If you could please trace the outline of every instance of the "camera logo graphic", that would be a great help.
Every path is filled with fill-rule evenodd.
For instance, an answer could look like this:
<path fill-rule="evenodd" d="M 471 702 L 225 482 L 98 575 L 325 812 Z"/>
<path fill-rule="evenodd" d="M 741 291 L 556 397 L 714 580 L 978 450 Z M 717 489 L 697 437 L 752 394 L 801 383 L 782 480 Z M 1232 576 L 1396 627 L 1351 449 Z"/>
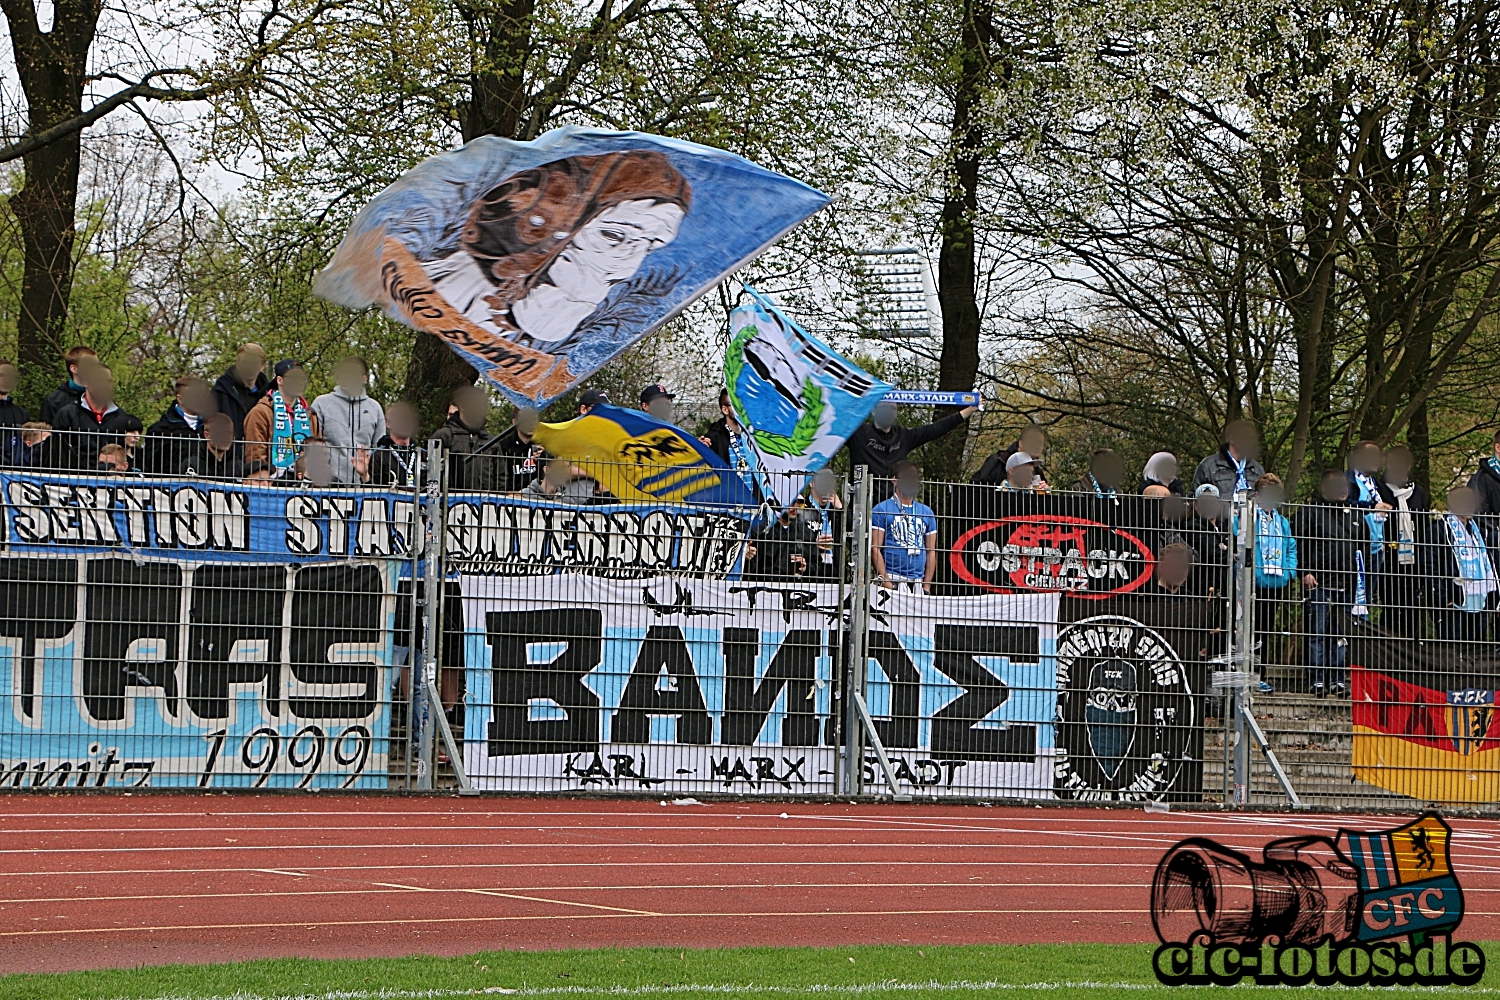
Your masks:
<path fill-rule="evenodd" d="M 1475 944 L 1451 940 L 1464 914 L 1463 896 L 1450 857 L 1451 826 L 1430 811 L 1405 826 L 1370 833 L 1340 829 L 1332 839 L 1317 835 L 1278 839 L 1264 845 L 1261 861 L 1207 838 L 1189 838 L 1174 845 L 1162 858 L 1152 881 L 1152 923 L 1162 943 L 1152 959 L 1158 980 L 1167 985 L 1233 985 L 1250 976 L 1259 984 L 1430 985 L 1477 983 L 1484 973 L 1485 955 Z"/>

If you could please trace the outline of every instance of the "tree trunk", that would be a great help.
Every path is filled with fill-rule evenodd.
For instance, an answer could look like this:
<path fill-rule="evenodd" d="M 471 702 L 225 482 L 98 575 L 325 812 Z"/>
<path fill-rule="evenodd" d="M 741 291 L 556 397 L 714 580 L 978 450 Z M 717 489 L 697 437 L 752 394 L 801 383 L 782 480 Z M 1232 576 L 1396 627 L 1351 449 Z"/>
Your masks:
<path fill-rule="evenodd" d="M 1427 403 L 1423 402 L 1413 412 L 1408 424 L 1407 433 L 1407 445 L 1413 453 L 1412 479 L 1426 491 L 1431 502 L 1437 502 L 1432 493 L 1430 451 L 1430 438 Z"/>
<path fill-rule="evenodd" d="M 472 49 L 469 100 L 459 108 L 459 125 L 464 143 L 487 134 L 515 139 L 527 104 L 526 65 L 534 13 L 534 0 L 504 0 L 496 5 L 458 5 L 458 10 L 468 26 Z M 429 434 L 444 422 L 453 389 L 476 381 L 479 372 L 433 335 L 415 331 L 402 398 L 416 405 L 421 416 L 423 430 Z"/>
<path fill-rule="evenodd" d="M 986 0 L 965 0 L 960 35 L 960 65 L 956 89 L 948 168 L 940 222 L 940 248 L 937 273 L 938 293 L 943 315 L 943 343 L 939 362 L 938 389 L 958 392 L 973 389 L 978 371 L 981 322 L 976 289 L 977 260 L 975 234 L 979 176 L 985 133 L 979 117 L 989 72 L 990 8 Z M 926 446 L 924 475 L 931 480 L 962 481 L 966 433 L 960 430 Z M 939 418 L 955 411 L 942 407 Z"/>
<path fill-rule="evenodd" d="M 76 132 L 25 155 L 23 187 L 10 201 L 22 235 L 24 263 L 18 323 L 18 359 L 22 374 L 21 399 L 32 406 L 61 374 L 59 356 L 62 349 L 74 272 L 74 249 L 81 138 Z M 0 0 L 10 31 L 15 62 L 28 105 L 28 132 L 35 135 L 81 114 L 86 67 L 101 8 L 97 0 L 56 0 L 52 30 L 41 32 L 31 0 Z"/>
<path fill-rule="evenodd" d="M 414 331 L 414 340 L 408 366 L 407 379 L 400 397 L 416 407 L 421 419 L 421 430 L 428 435 L 446 422 L 448 405 L 456 387 L 474 384 L 478 376 L 477 370 L 434 334 Z"/>

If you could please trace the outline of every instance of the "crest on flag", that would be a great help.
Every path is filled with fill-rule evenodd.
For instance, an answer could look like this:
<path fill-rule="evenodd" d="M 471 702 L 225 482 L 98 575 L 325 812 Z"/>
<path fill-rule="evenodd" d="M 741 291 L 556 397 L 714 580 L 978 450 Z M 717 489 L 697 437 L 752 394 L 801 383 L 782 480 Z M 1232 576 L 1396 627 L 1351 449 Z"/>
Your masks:
<path fill-rule="evenodd" d="M 1484 749 L 1494 749 L 1496 741 L 1489 735 L 1495 712 L 1495 690 L 1467 689 L 1447 692 L 1449 731 L 1455 751 L 1466 756 Z"/>

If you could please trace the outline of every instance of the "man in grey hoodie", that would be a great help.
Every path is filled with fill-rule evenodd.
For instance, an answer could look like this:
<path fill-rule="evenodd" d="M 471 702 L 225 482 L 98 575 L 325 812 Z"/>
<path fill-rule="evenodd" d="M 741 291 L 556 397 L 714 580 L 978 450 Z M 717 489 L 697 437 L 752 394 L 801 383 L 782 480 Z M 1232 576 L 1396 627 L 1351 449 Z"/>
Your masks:
<path fill-rule="evenodd" d="M 367 361 L 358 356 L 349 356 L 338 362 L 333 371 L 335 390 L 315 398 L 310 409 L 317 418 L 322 435 L 330 450 L 330 463 L 333 483 L 358 484 L 368 481 L 371 454 L 386 433 L 386 422 L 382 407 L 365 392 L 369 374 Z"/>

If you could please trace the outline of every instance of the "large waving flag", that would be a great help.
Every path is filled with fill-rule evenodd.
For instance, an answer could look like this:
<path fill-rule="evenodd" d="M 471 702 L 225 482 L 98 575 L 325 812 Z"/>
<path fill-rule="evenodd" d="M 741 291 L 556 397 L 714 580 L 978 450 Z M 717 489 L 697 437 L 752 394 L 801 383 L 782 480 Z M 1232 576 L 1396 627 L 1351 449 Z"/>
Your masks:
<path fill-rule="evenodd" d="M 561 424 L 540 423 L 533 439 L 550 453 L 581 464 L 601 486 L 622 500 L 755 509 L 757 500 L 741 479 L 713 452 L 692 435 L 641 412 L 600 404 L 585 415 Z"/>
<path fill-rule="evenodd" d="M 777 500 L 788 505 L 802 489 L 806 476 L 825 465 L 892 387 L 861 369 L 798 326 L 763 295 L 747 286 L 750 300 L 731 311 L 731 340 L 725 359 L 725 381 L 737 420 L 745 429 Z"/>
<path fill-rule="evenodd" d="M 389 316 L 440 338 L 516 404 L 542 408 L 774 244 L 783 234 L 828 203 L 826 194 L 721 150 L 652 135 L 567 127 L 525 143 L 487 136 L 418 164 L 364 207 L 315 285 L 317 294 L 353 309 L 378 304 Z"/>

